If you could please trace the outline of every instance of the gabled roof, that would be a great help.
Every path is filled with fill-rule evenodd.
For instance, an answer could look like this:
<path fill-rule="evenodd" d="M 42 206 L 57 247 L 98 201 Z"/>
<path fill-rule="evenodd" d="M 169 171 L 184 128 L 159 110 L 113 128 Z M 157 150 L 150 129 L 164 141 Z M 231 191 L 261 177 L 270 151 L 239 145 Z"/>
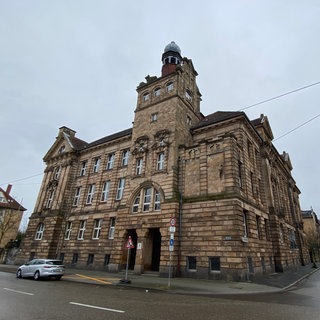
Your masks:
<path fill-rule="evenodd" d="M 208 126 L 209 125 L 214 124 L 240 116 L 244 116 L 246 117 L 245 113 L 240 111 L 217 111 L 217 112 L 210 114 L 206 116 L 201 120 L 196 125 L 191 128 L 192 130 Z"/>
<path fill-rule="evenodd" d="M 4 190 L 1 187 L 0 189 L 0 209 L 9 209 L 22 211 L 26 211 L 28 209 L 26 209 L 13 198 L 10 196 L 9 192 Z M 7 191 L 9 189 L 8 187 Z"/>
<path fill-rule="evenodd" d="M 113 134 L 102 138 L 92 142 L 88 144 L 81 149 L 84 149 L 89 148 L 101 144 L 127 136 L 131 135 L 132 133 L 132 128 L 130 128 Z"/>

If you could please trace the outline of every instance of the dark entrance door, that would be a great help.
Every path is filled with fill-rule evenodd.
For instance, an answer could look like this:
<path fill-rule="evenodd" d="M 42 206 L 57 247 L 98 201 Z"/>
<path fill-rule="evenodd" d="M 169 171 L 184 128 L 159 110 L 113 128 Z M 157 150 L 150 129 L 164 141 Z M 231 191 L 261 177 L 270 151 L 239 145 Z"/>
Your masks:
<path fill-rule="evenodd" d="M 130 249 L 130 255 L 129 260 L 128 269 L 133 270 L 134 270 L 136 256 L 137 240 L 137 234 L 135 229 L 129 229 L 127 235 L 127 240 L 129 236 L 131 236 L 134 246 L 134 248 Z M 126 249 L 127 251 L 127 255 L 128 253 L 128 249 Z"/>
<path fill-rule="evenodd" d="M 154 271 L 159 271 L 160 260 L 161 248 L 161 234 L 159 228 L 154 228 L 156 229 L 150 229 L 150 235 L 153 239 L 152 246 L 152 253 L 151 270 Z"/>

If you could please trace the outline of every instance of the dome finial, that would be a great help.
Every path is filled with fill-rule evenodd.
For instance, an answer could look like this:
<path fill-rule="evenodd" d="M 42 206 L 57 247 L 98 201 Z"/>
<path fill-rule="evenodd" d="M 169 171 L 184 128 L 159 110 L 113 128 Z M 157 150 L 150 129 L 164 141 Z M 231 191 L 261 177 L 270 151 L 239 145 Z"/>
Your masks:
<path fill-rule="evenodd" d="M 165 53 L 170 51 L 179 53 L 180 54 L 181 54 L 181 50 L 179 46 L 173 41 L 172 41 L 165 47 L 164 52 Z"/>

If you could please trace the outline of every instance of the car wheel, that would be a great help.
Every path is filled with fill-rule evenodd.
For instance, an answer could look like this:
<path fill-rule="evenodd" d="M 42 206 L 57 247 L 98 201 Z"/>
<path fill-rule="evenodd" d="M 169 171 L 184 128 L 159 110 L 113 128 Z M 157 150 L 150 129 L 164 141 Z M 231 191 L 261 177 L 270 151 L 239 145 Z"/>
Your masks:
<path fill-rule="evenodd" d="M 19 269 L 16 274 L 17 279 L 18 278 L 22 278 L 22 274 L 21 269 Z"/>
<path fill-rule="evenodd" d="M 60 280 L 62 276 L 56 276 L 55 278 L 56 280 Z"/>
<path fill-rule="evenodd" d="M 33 280 L 39 280 L 40 279 L 40 275 L 39 271 L 36 271 L 34 274 L 33 278 L 35 279 Z"/>

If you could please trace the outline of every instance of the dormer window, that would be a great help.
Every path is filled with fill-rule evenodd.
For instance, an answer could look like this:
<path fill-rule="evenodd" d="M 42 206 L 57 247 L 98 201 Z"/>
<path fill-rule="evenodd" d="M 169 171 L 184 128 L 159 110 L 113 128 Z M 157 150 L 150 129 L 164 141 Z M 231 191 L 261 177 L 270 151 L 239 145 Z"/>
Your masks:
<path fill-rule="evenodd" d="M 65 145 L 61 146 L 58 152 L 60 154 L 64 152 L 65 150 L 65 146 L 63 146 Z"/>
<path fill-rule="evenodd" d="M 149 93 L 147 92 L 148 93 L 144 93 L 143 96 L 143 101 L 148 101 L 150 97 Z"/>

